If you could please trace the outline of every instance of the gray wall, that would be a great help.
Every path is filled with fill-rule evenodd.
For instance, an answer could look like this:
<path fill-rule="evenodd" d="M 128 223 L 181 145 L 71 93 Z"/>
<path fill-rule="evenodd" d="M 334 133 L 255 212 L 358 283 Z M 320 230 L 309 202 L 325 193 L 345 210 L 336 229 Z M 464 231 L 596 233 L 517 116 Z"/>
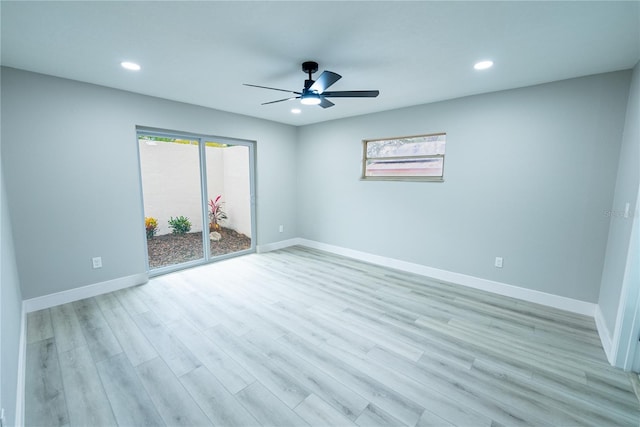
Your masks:
<path fill-rule="evenodd" d="M 499 92 L 306 126 L 300 129 L 298 156 L 298 229 L 300 237 L 589 302 L 597 302 L 610 220 L 604 213 L 611 208 L 631 72 L 624 71 Z M 362 139 L 388 137 L 438 132 L 447 132 L 445 183 L 369 182 L 360 181 Z M 504 268 L 496 269 L 493 265 L 495 256 L 504 256 Z"/>
<path fill-rule="evenodd" d="M 257 231 L 258 245 L 296 237 L 295 158 L 296 128 L 289 126 L 214 110 L 8 68 L 2 68 L 2 133 L 9 205 L 12 216 L 16 256 L 22 287 L 22 296 L 26 299 L 145 272 L 143 223 L 136 135 L 136 125 L 243 139 L 256 141 L 257 203 L 258 218 Z M 91 269 L 92 256 L 103 256 L 103 269 Z M 278 233 L 278 224 L 284 224 L 285 233 Z"/>
<path fill-rule="evenodd" d="M 4 170 L 0 165 L 0 384 L 0 406 L 5 409 L 5 425 L 10 426 L 15 425 L 15 417 L 16 399 L 21 320 L 22 299 L 15 258 L 11 226 L 5 187 Z M 0 140 L 4 139 L 4 128 Z M 0 141 L 0 151 L 2 151 L 2 145 Z"/>
<path fill-rule="evenodd" d="M 615 250 L 624 251 L 625 224 L 605 215 L 627 198 L 627 186 L 637 191 L 638 113 L 638 66 L 626 111 L 631 72 L 619 72 L 476 96 L 296 128 L 247 117 L 13 69 L 2 68 L 2 157 L 7 197 L 2 193 L 2 301 L 0 305 L 2 324 L 2 405 L 9 409 L 15 406 L 17 343 L 19 333 L 20 279 L 24 299 L 144 272 L 144 247 L 135 125 L 257 140 L 258 245 L 298 236 L 323 242 L 590 302 L 599 302 L 609 324 L 615 317 L 620 290 Z M 361 139 L 438 132 L 448 132 L 445 183 L 360 182 Z M 102 255 L 104 268 L 92 271 L 90 257 Z M 504 256 L 504 269 L 493 268 L 493 257 Z M 13 234 L 8 222 L 8 210 L 13 218 Z M 278 233 L 278 224 L 285 224 L 285 233 Z"/>
<path fill-rule="evenodd" d="M 611 209 L 610 229 L 598 303 L 610 335 L 613 336 L 623 283 L 628 279 L 630 286 L 640 286 L 637 282 L 624 275 L 628 260 L 635 262 L 637 272 L 638 254 L 629 256 L 630 243 L 633 221 L 638 221 L 638 193 L 640 186 L 640 63 L 635 66 L 630 88 L 616 183 L 613 203 Z M 624 218 L 625 203 L 630 203 L 630 218 Z M 635 300 L 627 302 L 631 305 L 635 304 Z"/>

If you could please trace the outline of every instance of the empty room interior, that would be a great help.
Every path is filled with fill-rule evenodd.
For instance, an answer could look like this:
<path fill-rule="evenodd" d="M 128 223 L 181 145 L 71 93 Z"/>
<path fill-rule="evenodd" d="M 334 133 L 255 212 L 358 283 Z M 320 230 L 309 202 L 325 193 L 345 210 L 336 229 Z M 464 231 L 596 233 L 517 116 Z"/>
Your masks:
<path fill-rule="evenodd" d="M 1 1 L 0 425 L 9 426 L 213 425 L 218 426 L 640 426 L 640 206 L 640 1 L 494 2 L 353 1 L 231 2 L 203 1 L 121 2 Z"/>

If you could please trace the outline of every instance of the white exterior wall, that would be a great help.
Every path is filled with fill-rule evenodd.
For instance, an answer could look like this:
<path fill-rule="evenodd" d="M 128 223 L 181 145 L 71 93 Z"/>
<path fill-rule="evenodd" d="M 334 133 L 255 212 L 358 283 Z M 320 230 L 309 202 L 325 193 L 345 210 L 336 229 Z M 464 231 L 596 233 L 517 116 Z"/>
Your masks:
<path fill-rule="evenodd" d="M 144 215 L 158 219 L 158 235 L 168 234 L 172 231 L 168 224 L 170 217 L 185 216 L 192 222 L 191 232 L 203 231 L 202 214 L 200 202 L 200 185 L 199 152 L 197 145 L 149 141 L 140 141 L 139 145 L 143 184 Z M 223 225 L 251 237 L 250 184 L 248 148 L 243 146 L 234 146 L 226 148 L 206 147 L 207 182 L 208 200 L 222 194 L 223 208 L 229 218 Z"/>
<path fill-rule="evenodd" d="M 214 197 L 218 194 L 224 194 L 222 199 L 225 203 L 223 209 L 226 213 L 228 217 L 227 226 L 251 238 L 251 215 L 249 155 L 249 151 L 248 147 L 242 146 L 234 146 L 223 149 L 224 169 L 223 174 L 224 192 L 213 194 L 209 186 L 209 194 Z"/>

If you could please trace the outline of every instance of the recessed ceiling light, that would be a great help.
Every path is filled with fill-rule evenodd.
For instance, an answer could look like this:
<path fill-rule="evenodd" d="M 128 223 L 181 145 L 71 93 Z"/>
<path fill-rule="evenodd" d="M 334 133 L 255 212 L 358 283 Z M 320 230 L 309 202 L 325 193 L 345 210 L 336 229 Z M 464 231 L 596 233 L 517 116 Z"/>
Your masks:
<path fill-rule="evenodd" d="M 141 69 L 140 65 L 137 64 L 132 62 L 124 61 L 125 62 L 121 62 L 121 66 L 126 69 L 129 70 L 134 71 L 138 71 Z"/>
<path fill-rule="evenodd" d="M 300 114 L 301 112 L 301 110 L 297 108 L 293 108 L 295 109 L 291 109 L 291 113 L 296 114 Z"/>
<path fill-rule="evenodd" d="M 493 61 L 487 60 L 478 62 L 474 65 L 474 69 L 479 70 L 484 70 L 489 68 L 493 66 Z"/>

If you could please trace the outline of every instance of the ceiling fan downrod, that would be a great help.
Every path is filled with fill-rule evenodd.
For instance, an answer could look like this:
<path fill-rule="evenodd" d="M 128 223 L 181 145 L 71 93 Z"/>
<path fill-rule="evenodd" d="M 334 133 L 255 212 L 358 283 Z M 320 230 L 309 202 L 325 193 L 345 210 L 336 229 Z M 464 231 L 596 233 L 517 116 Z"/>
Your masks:
<path fill-rule="evenodd" d="M 312 74 L 318 71 L 318 63 L 313 61 L 307 61 L 302 63 L 302 71 L 306 73 L 308 73 L 308 80 L 305 80 L 305 89 L 309 89 L 314 82 L 313 77 L 312 79 Z"/>

